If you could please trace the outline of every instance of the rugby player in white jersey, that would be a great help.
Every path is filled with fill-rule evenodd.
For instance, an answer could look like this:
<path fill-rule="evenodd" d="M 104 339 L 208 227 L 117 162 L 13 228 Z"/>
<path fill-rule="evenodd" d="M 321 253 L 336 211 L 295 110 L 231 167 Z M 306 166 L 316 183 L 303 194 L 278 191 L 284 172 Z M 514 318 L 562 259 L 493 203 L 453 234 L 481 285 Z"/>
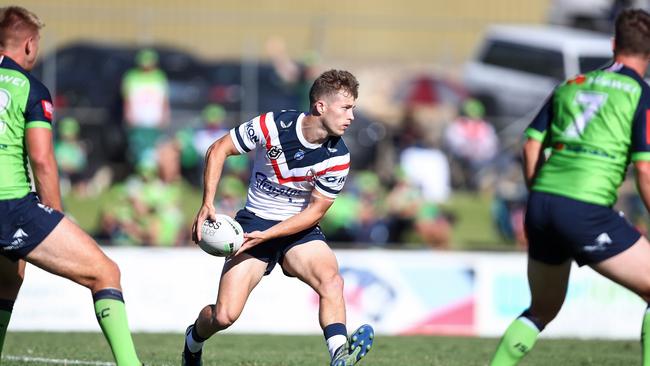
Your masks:
<path fill-rule="evenodd" d="M 326 243 L 318 224 L 342 188 L 349 170 L 349 152 L 341 137 L 354 119 L 353 111 L 358 93 L 358 80 L 348 71 L 330 70 L 316 78 L 310 90 L 310 112 L 280 111 L 265 113 L 233 129 L 210 147 L 206 155 L 203 203 L 193 224 L 193 241 L 198 242 L 201 238 L 201 226 L 206 219 L 215 219 L 214 199 L 225 160 L 229 156 L 256 150 L 255 160 L 249 186 L 246 207 L 238 212 L 235 219 L 241 224 L 245 232 L 243 245 L 236 254 L 226 259 L 219 286 L 216 304 L 204 306 L 194 324 L 187 328 L 182 365 L 200 365 L 203 342 L 215 333 L 231 326 L 239 317 L 250 293 L 264 276 L 270 273 L 277 262 L 286 275 L 296 277 L 314 289 L 319 296 L 319 319 L 331 358 L 331 365 L 338 366 L 354 365 L 371 350 L 374 334 L 372 327 L 364 324 L 348 337 L 346 327 L 346 317 L 342 280 L 335 255 Z"/>

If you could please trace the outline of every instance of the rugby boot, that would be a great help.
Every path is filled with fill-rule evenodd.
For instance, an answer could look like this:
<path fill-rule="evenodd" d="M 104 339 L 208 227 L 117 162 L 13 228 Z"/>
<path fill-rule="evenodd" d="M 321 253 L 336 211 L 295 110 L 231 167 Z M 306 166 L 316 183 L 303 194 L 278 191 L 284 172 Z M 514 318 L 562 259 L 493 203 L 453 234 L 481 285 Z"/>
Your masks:
<path fill-rule="evenodd" d="M 188 347 L 186 342 L 184 340 L 184 348 L 181 361 L 181 366 L 202 366 L 202 349 L 195 353 L 191 352 Z M 190 334 L 193 325 L 190 325 L 187 329 L 185 333 L 186 337 Z"/>
<path fill-rule="evenodd" d="M 359 362 L 364 357 L 365 357 L 372 347 L 374 339 L 374 330 L 370 325 L 364 324 L 352 333 L 345 344 L 338 348 L 333 357 L 330 366 L 352 366 Z"/>

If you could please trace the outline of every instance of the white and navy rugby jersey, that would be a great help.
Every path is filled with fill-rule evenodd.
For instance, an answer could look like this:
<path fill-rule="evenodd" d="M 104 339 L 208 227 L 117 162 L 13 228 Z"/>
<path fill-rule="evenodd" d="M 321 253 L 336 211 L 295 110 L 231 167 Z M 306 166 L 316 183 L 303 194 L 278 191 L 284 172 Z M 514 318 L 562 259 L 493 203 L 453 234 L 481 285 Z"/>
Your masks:
<path fill-rule="evenodd" d="M 335 198 L 343 187 L 349 170 L 350 158 L 348 149 L 341 137 L 330 137 L 324 144 L 314 144 L 307 141 L 302 133 L 302 123 L 306 114 L 295 111 L 280 111 L 263 114 L 231 130 L 230 135 L 238 151 L 243 154 L 257 148 L 253 169 L 249 185 L 246 209 L 265 219 L 281 221 L 299 213 L 307 207 L 313 188 L 328 198 Z"/>

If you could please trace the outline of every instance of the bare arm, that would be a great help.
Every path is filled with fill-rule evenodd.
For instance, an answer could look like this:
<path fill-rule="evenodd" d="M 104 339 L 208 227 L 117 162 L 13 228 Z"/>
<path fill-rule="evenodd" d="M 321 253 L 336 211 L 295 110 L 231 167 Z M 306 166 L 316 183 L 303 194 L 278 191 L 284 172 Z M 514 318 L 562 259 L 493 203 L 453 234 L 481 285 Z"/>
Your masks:
<path fill-rule="evenodd" d="M 301 212 L 281 222 L 262 232 L 258 231 L 245 234 L 245 240 L 242 246 L 238 252 L 242 252 L 265 241 L 280 237 L 284 237 L 301 231 L 309 228 L 317 224 L 323 217 L 334 201 L 334 200 L 325 196 L 314 190 L 311 197 L 310 202 L 306 208 Z"/>
<path fill-rule="evenodd" d="M 55 158 L 52 139 L 52 130 L 45 128 L 35 127 L 26 129 L 26 137 L 27 151 L 34 177 L 36 190 L 42 203 L 57 210 L 62 211 L 62 207 L 57 164 Z"/>
<path fill-rule="evenodd" d="M 235 155 L 239 154 L 229 133 L 212 144 L 208 149 L 206 153 L 206 162 L 204 172 L 204 181 L 203 202 L 201 207 L 194 222 L 192 230 L 193 241 L 198 242 L 201 238 L 201 227 L 206 219 L 215 220 L 216 211 L 214 205 L 214 201 L 218 184 L 220 180 L 226 158 L 231 155 Z"/>
<path fill-rule="evenodd" d="M 540 167 L 541 167 L 545 160 L 543 156 L 543 145 L 541 141 L 529 138 L 524 144 L 523 151 L 523 165 L 524 175 L 527 187 L 530 189 L 533 183 L 533 181 Z"/>
<path fill-rule="evenodd" d="M 635 170 L 635 174 L 637 189 L 646 208 L 650 213 L 650 161 L 638 161 L 634 163 Z"/>

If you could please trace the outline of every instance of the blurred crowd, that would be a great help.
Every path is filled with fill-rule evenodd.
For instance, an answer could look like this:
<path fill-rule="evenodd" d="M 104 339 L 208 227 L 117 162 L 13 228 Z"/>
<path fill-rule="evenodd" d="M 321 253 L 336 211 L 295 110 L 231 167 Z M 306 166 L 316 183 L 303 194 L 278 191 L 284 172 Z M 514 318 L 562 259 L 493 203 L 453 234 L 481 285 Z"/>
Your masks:
<path fill-rule="evenodd" d="M 414 79 L 403 93 L 399 120 L 391 123 L 369 120 L 360 109 L 353 127 L 344 137 L 352 152 L 352 169 L 344 191 L 336 200 L 321 224 L 331 242 L 355 246 L 427 246 L 439 249 L 453 248 L 453 228 L 460 217 L 447 203 L 454 192 L 464 191 L 492 196 L 492 224 L 505 241 L 525 247 L 525 238 L 522 231 L 526 190 L 522 180 L 516 151 L 503 145 L 496 130 L 486 117 L 483 105 L 458 89 L 454 91 L 459 97 L 451 103 L 451 112 L 442 117 L 436 111 L 441 102 L 440 80 L 425 75 Z M 218 103 L 209 103 L 196 113 L 193 123 L 175 124 L 170 109 L 170 85 L 165 73 L 159 66 L 157 53 L 152 48 L 137 52 L 133 66 L 121 79 L 122 122 L 119 126 L 125 137 L 124 151 L 117 160 L 91 169 L 89 159 L 93 144 L 80 136 L 84 123 L 70 116 L 62 118 L 57 126 L 56 154 L 60 167 L 64 194 L 84 198 L 104 197 L 99 202 L 100 219 L 95 234 L 103 243 L 118 245 L 174 246 L 190 244 L 189 229 L 197 207 L 187 207 L 187 192 L 201 192 L 204 155 L 211 144 L 241 122 L 239 116 Z M 299 63 L 289 58 L 280 39 L 271 39 L 266 47 L 276 76 L 296 97 L 294 105 L 276 105 L 280 109 L 294 108 L 307 111 L 307 93 L 312 80 L 322 71 L 317 55 L 310 55 Z M 251 160 L 247 154 L 229 158 L 219 186 L 216 207 L 219 212 L 232 215 L 245 204 Z"/>

